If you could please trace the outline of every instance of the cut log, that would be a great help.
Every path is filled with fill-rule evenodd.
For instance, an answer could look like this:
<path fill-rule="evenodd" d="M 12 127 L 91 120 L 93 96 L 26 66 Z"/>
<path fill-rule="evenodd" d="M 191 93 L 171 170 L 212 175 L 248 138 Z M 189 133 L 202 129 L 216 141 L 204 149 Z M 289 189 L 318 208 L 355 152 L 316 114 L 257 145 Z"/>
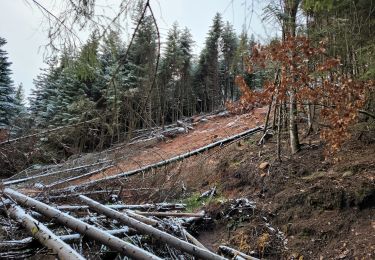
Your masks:
<path fill-rule="evenodd" d="M 228 256 L 233 257 L 232 259 L 241 260 L 258 260 L 260 259 L 250 256 L 249 256 L 239 251 L 234 249 L 227 246 L 222 246 L 224 245 L 220 246 L 219 247 L 219 251 Z"/>
<path fill-rule="evenodd" d="M 2 241 L 0 243 L 0 251 L 2 251 L 14 249 L 18 249 L 30 247 L 34 240 L 34 238 L 32 237 L 27 237 L 25 238 L 20 240 Z M 80 234 L 76 233 L 74 234 L 58 236 L 61 240 L 68 243 L 75 242 L 76 242 L 83 238 L 84 237 Z M 106 232 L 112 235 L 119 236 L 125 234 L 129 234 L 130 229 L 128 228 L 122 228 L 124 229 L 106 230 Z"/>
<path fill-rule="evenodd" d="M 83 234 L 91 238 L 100 242 L 118 252 L 135 259 L 162 259 L 144 250 L 122 240 L 94 226 L 90 225 L 71 216 L 45 204 L 27 196 L 20 193 L 9 188 L 5 188 L 4 193 L 9 196 L 14 200 L 23 205 L 29 207 L 33 207 L 33 209 L 37 211 L 50 218 L 54 218 L 58 222 L 81 234 Z"/>
<path fill-rule="evenodd" d="M 79 193 L 67 194 L 52 196 L 48 196 L 48 200 L 52 200 L 65 199 L 68 197 L 76 197 L 79 195 L 87 195 L 104 194 L 110 194 L 117 193 L 121 190 L 116 189 L 114 190 L 107 191 L 109 190 L 107 190 L 91 191 Z"/>
<path fill-rule="evenodd" d="M 166 217 L 192 217 L 201 218 L 205 216 L 205 214 L 203 213 L 194 213 L 176 212 L 145 212 L 135 211 L 135 213 L 136 213 L 143 216 L 147 216 Z"/>
<path fill-rule="evenodd" d="M 104 160 L 106 161 L 97 162 L 92 164 L 84 165 L 79 166 L 67 169 L 50 172 L 44 173 L 39 175 L 35 175 L 28 177 L 27 177 L 20 179 L 11 180 L 3 182 L 4 185 L 7 186 L 22 183 L 31 180 L 35 180 L 37 179 L 55 175 L 64 173 L 76 171 L 80 170 L 94 166 L 98 165 L 112 162 L 112 160 Z"/>
<path fill-rule="evenodd" d="M 208 250 L 205 246 L 201 243 L 193 236 L 185 229 L 184 228 L 182 229 L 186 237 L 194 244 L 199 247 L 203 249 Z"/>
<path fill-rule="evenodd" d="M 151 219 L 136 213 L 130 210 L 126 210 L 125 212 L 128 216 L 133 218 L 139 221 L 152 226 L 157 226 L 159 225 L 159 221 Z"/>
<path fill-rule="evenodd" d="M 151 235 L 164 242 L 176 248 L 195 256 L 203 259 L 214 260 L 220 259 L 221 260 L 226 259 L 222 257 L 209 251 L 205 250 L 187 242 L 173 236 L 165 232 L 159 230 L 153 227 L 112 209 L 101 204 L 85 196 L 81 195 L 79 197 L 81 201 L 89 205 L 90 208 L 111 218 L 117 219 L 119 221 L 143 233 Z"/>
<path fill-rule="evenodd" d="M 151 169 L 158 168 L 189 157 L 200 154 L 213 148 L 219 146 L 229 143 L 233 141 L 260 131 L 264 128 L 260 126 L 259 127 L 253 128 L 230 137 L 221 140 L 202 147 L 197 149 L 171 158 L 157 163 L 148 165 L 137 169 L 102 178 L 94 180 L 78 185 L 69 187 L 64 190 L 60 190 L 60 192 L 67 191 L 72 191 L 93 186 L 94 186 L 102 182 L 111 181 L 119 178 L 132 176 L 133 175 L 147 171 Z"/>
<path fill-rule="evenodd" d="M 99 169 L 94 170 L 87 173 L 76 176 L 75 176 L 65 179 L 60 180 L 53 183 L 45 186 L 46 189 L 49 189 L 60 185 L 63 184 L 79 179 L 88 177 L 95 174 L 99 173 L 114 166 L 114 164 L 112 164 L 102 167 Z"/>
<path fill-rule="evenodd" d="M 133 210 L 152 210 L 150 209 L 157 210 L 182 210 L 186 208 L 186 204 L 175 203 L 156 203 L 155 204 L 151 204 L 129 205 L 121 204 L 109 205 L 105 205 L 108 207 L 112 209 L 121 210 L 126 210 L 124 209 Z M 55 207 L 60 210 L 72 211 L 85 210 L 89 208 L 87 205 L 63 205 Z M 84 194 L 79 194 L 82 195 Z"/>
<path fill-rule="evenodd" d="M 43 245 L 50 249 L 56 254 L 57 254 L 60 259 L 81 259 L 79 260 L 85 259 L 59 238 L 46 227 L 41 223 L 40 223 L 29 215 L 25 213 L 25 211 L 20 207 L 15 205 L 11 205 L 8 209 L 9 214 L 12 218 L 21 223 L 27 230 L 30 233 Z"/>

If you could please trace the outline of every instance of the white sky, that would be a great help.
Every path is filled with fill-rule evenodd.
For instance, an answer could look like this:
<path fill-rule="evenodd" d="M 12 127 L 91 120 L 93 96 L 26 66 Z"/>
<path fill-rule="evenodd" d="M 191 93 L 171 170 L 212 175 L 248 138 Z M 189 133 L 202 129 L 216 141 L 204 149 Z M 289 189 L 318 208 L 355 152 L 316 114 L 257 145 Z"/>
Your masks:
<path fill-rule="evenodd" d="M 269 1 L 255 0 L 151 0 L 151 4 L 156 16 L 162 37 L 164 37 L 174 21 L 178 21 L 180 28 L 187 27 L 191 30 L 195 44 L 195 54 L 198 54 L 204 44 L 205 38 L 210 27 L 214 16 L 217 12 L 222 13 L 224 21 L 228 21 L 232 24 L 239 35 L 245 23 L 249 34 L 254 34 L 256 39 L 262 41 L 276 34 L 276 25 L 267 25 L 266 29 L 261 22 L 262 7 Z M 48 43 L 47 36 L 42 15 L 38 9 L 34 6 L 28 4 L 33 2 L 29 0 L 0 0 L 0 36 L 6 39 L 8 43 L 3 47 L 8 53 L 9 59 L 12 63 L 11 68 L 13 72 L 12 77 L 16 86 L 22 82 L 25 88 L 26 96 L 28 96 L 33 85 L 33 80 L 40 71 L 40 68 L 45 66 L 43 62 L 44 45 Z M 39 0 L 40 3 L 48 5 L 52 1 L 48 0 Z M 108 4 L 112 0 L 107 0 Z"/>

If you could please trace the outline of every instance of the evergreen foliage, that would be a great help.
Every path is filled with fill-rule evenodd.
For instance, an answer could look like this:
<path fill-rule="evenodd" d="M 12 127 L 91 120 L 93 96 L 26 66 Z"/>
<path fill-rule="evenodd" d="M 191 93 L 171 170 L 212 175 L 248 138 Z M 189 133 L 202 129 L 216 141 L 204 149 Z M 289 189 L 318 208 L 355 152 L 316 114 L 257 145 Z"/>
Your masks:
<path fill-rule="evenodd" d="M 7 52 L 2 48 L 6 43 L 5 39 L 0 37 L 0 129 L 9 129 L 11 126 L 12 118 L 16 115 L 17 111 L 17 106 L 15 96 L 15 91 L 13 86 L 13 82 L 10 76 L 11 74 L 11 70 L 10 68 L 11 62 L 8 61 Z"/>

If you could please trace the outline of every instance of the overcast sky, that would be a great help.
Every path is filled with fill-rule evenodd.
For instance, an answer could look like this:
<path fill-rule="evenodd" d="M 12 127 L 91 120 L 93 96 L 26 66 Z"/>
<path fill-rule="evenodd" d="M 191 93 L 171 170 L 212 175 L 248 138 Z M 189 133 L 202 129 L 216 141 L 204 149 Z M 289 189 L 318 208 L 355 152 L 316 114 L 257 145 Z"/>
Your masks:
<path fill-rule="evenodd" d="M 277 34 L 275 25 L 267 25 L 266 27 L 261 23 L 262 5 L 267 1 L 252 0 L 151 0 L 151 4 L 153 8 L 163 37 L 174 22 L 177 21 L 181 27 L 188 27 L 191 31 L 196 45 L 194 49 L 197 55 L 203 45 L 209 28 L 212 23 L 212 19 L 217 12 L 221 13 L 224 21 L 228 21 L 233 24 L 238 34 L 240 33 L 244 25 L 249 34 L 254 34 L 255 38 L 262 41 Z M 27 3 L 32 3 L 32 0 L 0 0 L 0 36 L 6 39 L 8 43 L 4 47 L 8 53 L 9 59 L 12 63 L 11 68 L 13 72 L 12 77 L 16 85 L 22 82 L 25 88 L 26 96 L 28 96 L 33 85 L 33 80 L 40 71 L 40 68 L 45 67 L 43 60 L 44 48 L 42 47 L 48 43 L 47 36 L 42 15 L 38 9 Z M 49 0 L 40 0 L 39 3 L 48 5 Z"/>

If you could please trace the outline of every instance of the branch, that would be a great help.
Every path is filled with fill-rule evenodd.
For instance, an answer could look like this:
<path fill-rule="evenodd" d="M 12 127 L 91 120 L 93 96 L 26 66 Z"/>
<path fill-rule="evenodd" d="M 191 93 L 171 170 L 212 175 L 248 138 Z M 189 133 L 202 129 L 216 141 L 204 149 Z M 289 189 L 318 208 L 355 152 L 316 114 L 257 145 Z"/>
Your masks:
<path fill-rule="evenodd" d="M 358 110 L 358 112 L 366 115 L 375 119 L 375 114 L 372 113 L 368 111 L 364 110 Z"/>

